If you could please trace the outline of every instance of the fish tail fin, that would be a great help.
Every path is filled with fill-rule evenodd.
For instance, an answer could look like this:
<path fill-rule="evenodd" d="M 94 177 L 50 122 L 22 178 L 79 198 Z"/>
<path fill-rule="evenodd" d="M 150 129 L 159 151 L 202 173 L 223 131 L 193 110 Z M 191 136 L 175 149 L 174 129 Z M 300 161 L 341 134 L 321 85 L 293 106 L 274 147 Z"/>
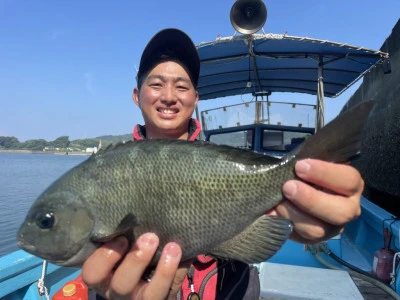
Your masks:
<path fill-rule="evenodd" d="M 230 240 L 226 241 L 219 245 L 211 251 L 211 255 L 222 258 L 228 258 L 241 261 L 245 263 L 260 263 L 270 258 L 279 250 L 290 235 L 293 229 L 293 225 L 291 221 L 282 217 L 263 215 L 252 224 L 239 234 Z"/>
<path fill-rule="evenodd" d="M 339 115 L 333 120 L 306 141 L 300 146 L 292 152 L 288 153 L 287 156 L 295 155 L 297 159 L 312 158 L 340 163 L 348 161 L 360 152 L 363 129 L 372 109 L 375 105 L 375 101 L 369 101 L 360 104 L 349 110 Z"/>

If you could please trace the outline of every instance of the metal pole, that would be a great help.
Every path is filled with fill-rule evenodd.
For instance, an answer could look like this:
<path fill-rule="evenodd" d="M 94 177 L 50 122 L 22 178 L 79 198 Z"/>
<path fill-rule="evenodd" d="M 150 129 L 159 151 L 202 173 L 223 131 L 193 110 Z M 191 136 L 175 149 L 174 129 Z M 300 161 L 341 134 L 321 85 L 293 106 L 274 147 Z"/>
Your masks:
<path fill-rule="evenodd" d="M 321 128 L 324 126 L 324 118 L 325 114 L 324 107 L 324 91 L 323 70 L 323 56 L 319 57 L 318 71 L 317 102 L 316 121 L 315 132 L 316 132 Z"/>

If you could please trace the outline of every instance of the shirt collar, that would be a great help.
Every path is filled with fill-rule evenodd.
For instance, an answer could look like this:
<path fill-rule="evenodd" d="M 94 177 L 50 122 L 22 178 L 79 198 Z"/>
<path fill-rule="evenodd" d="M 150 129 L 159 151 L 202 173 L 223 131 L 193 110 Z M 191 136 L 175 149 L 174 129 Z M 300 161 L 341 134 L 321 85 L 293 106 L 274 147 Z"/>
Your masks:
<path fill-rule="evenodd" d="M 200 123 L 197 119 L 191 118 L 189 123 L 188 134 L 188 141 L 193 141 L 200 138 L 199 137 L 201 131 L 201 127 Z M 134 126 L 133 135 L 133 140 L 143 140 L 147 138 L 146 135 L 146 130 L 145 126 L 138 124 Z"/>

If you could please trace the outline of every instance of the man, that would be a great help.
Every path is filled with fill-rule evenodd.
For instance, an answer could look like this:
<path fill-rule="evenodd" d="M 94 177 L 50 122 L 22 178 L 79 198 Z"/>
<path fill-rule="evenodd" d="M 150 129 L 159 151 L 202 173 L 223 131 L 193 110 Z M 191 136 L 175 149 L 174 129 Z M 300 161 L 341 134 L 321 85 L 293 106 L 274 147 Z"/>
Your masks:
<path fill-rule="evenodd" d="M 129 250 L 126 238 L 120 237 L 106 244 L 89 257 L 83 267 L 83 278 L 88 285 L 107 298 L 130 299 L 174 299 L 177 293 L 183 293 L 183 299 L 190 299 L 190 293 L 199 293 L 199 287 L 206 274 L 210 274 L 211 280 L 205 283 L 205 293 L 202 299 L 226 298 L 233 293 L 234 298 L 257 299 L 258 278 L 247 265 L 239 262 L 231 262 L 216 261 L 209 257 L 199 256 L 192 266 L 189 262 L 180 264 L 181 250 L 178 244 L 171 242 L 164 247 L 162 255 L 150 282 L 141 279 L 158 245 L 159 240 L 155 234 L 148 233 L 141 236 Z M 149 42 L 142 55 L 137 80 L 137 86 L 133 92 L 133 100 L 140 107 L 145 122 L 144 126 L 137 125 L 134 130 L 134 139 L 167 138 L 194 140 L 198 137 L 200 130 L 198 120 L 190 119 L 198 101 L 197 87 L 200 65 L 196 49 L 190 38 L 184 33 L 176 29 L 167 29 L 159 32 Z M 291 239 L 305 243 L 313 243 L 330 238 L 341 232 L 345 224 L 360 215 L 360 198 L 364 184 L 358 172 L 350 166 L 334 164 L 316 160 L 304 160 L 297 163 L 295 167 L 296 175 L 305 181 L 292 180 L 285 183 L 282 189 L 284 197 L 289 201 L 284 201 L 268 213 L 289 218 L 295 225 Z M 226 284 L 225 275 L 230 276 L 232 285 Z M 216 273 L 223 269 L 224 276 Z M 234 290 L 237 281 L 239 288 Z"/>

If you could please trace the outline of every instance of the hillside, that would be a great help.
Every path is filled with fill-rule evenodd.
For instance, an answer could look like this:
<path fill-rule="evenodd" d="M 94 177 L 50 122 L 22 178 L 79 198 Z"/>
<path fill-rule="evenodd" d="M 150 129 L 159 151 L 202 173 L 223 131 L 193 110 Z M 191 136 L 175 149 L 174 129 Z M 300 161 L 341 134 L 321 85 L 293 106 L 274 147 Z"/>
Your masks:
<path fill-rule="evenodd" d="M 21 142 L 15 137 L 0 136 L 0 150 L 21 150 L 44 151 L 84 151 L 88 148 L 98 147 L 101 140 L 102 148 L 106 147 L 110 144 L 115 144 L 121 141 L 125 141 L 133 139 L 131 134 L 125 134 L 123 135 L 107 135 L 91 138 L 82 139 L 78 139 L 70 141 L 68 136 L 62 136 L 58 138 L 53 141 L 47 141 L 43 139 L 34 139 Z"/>

